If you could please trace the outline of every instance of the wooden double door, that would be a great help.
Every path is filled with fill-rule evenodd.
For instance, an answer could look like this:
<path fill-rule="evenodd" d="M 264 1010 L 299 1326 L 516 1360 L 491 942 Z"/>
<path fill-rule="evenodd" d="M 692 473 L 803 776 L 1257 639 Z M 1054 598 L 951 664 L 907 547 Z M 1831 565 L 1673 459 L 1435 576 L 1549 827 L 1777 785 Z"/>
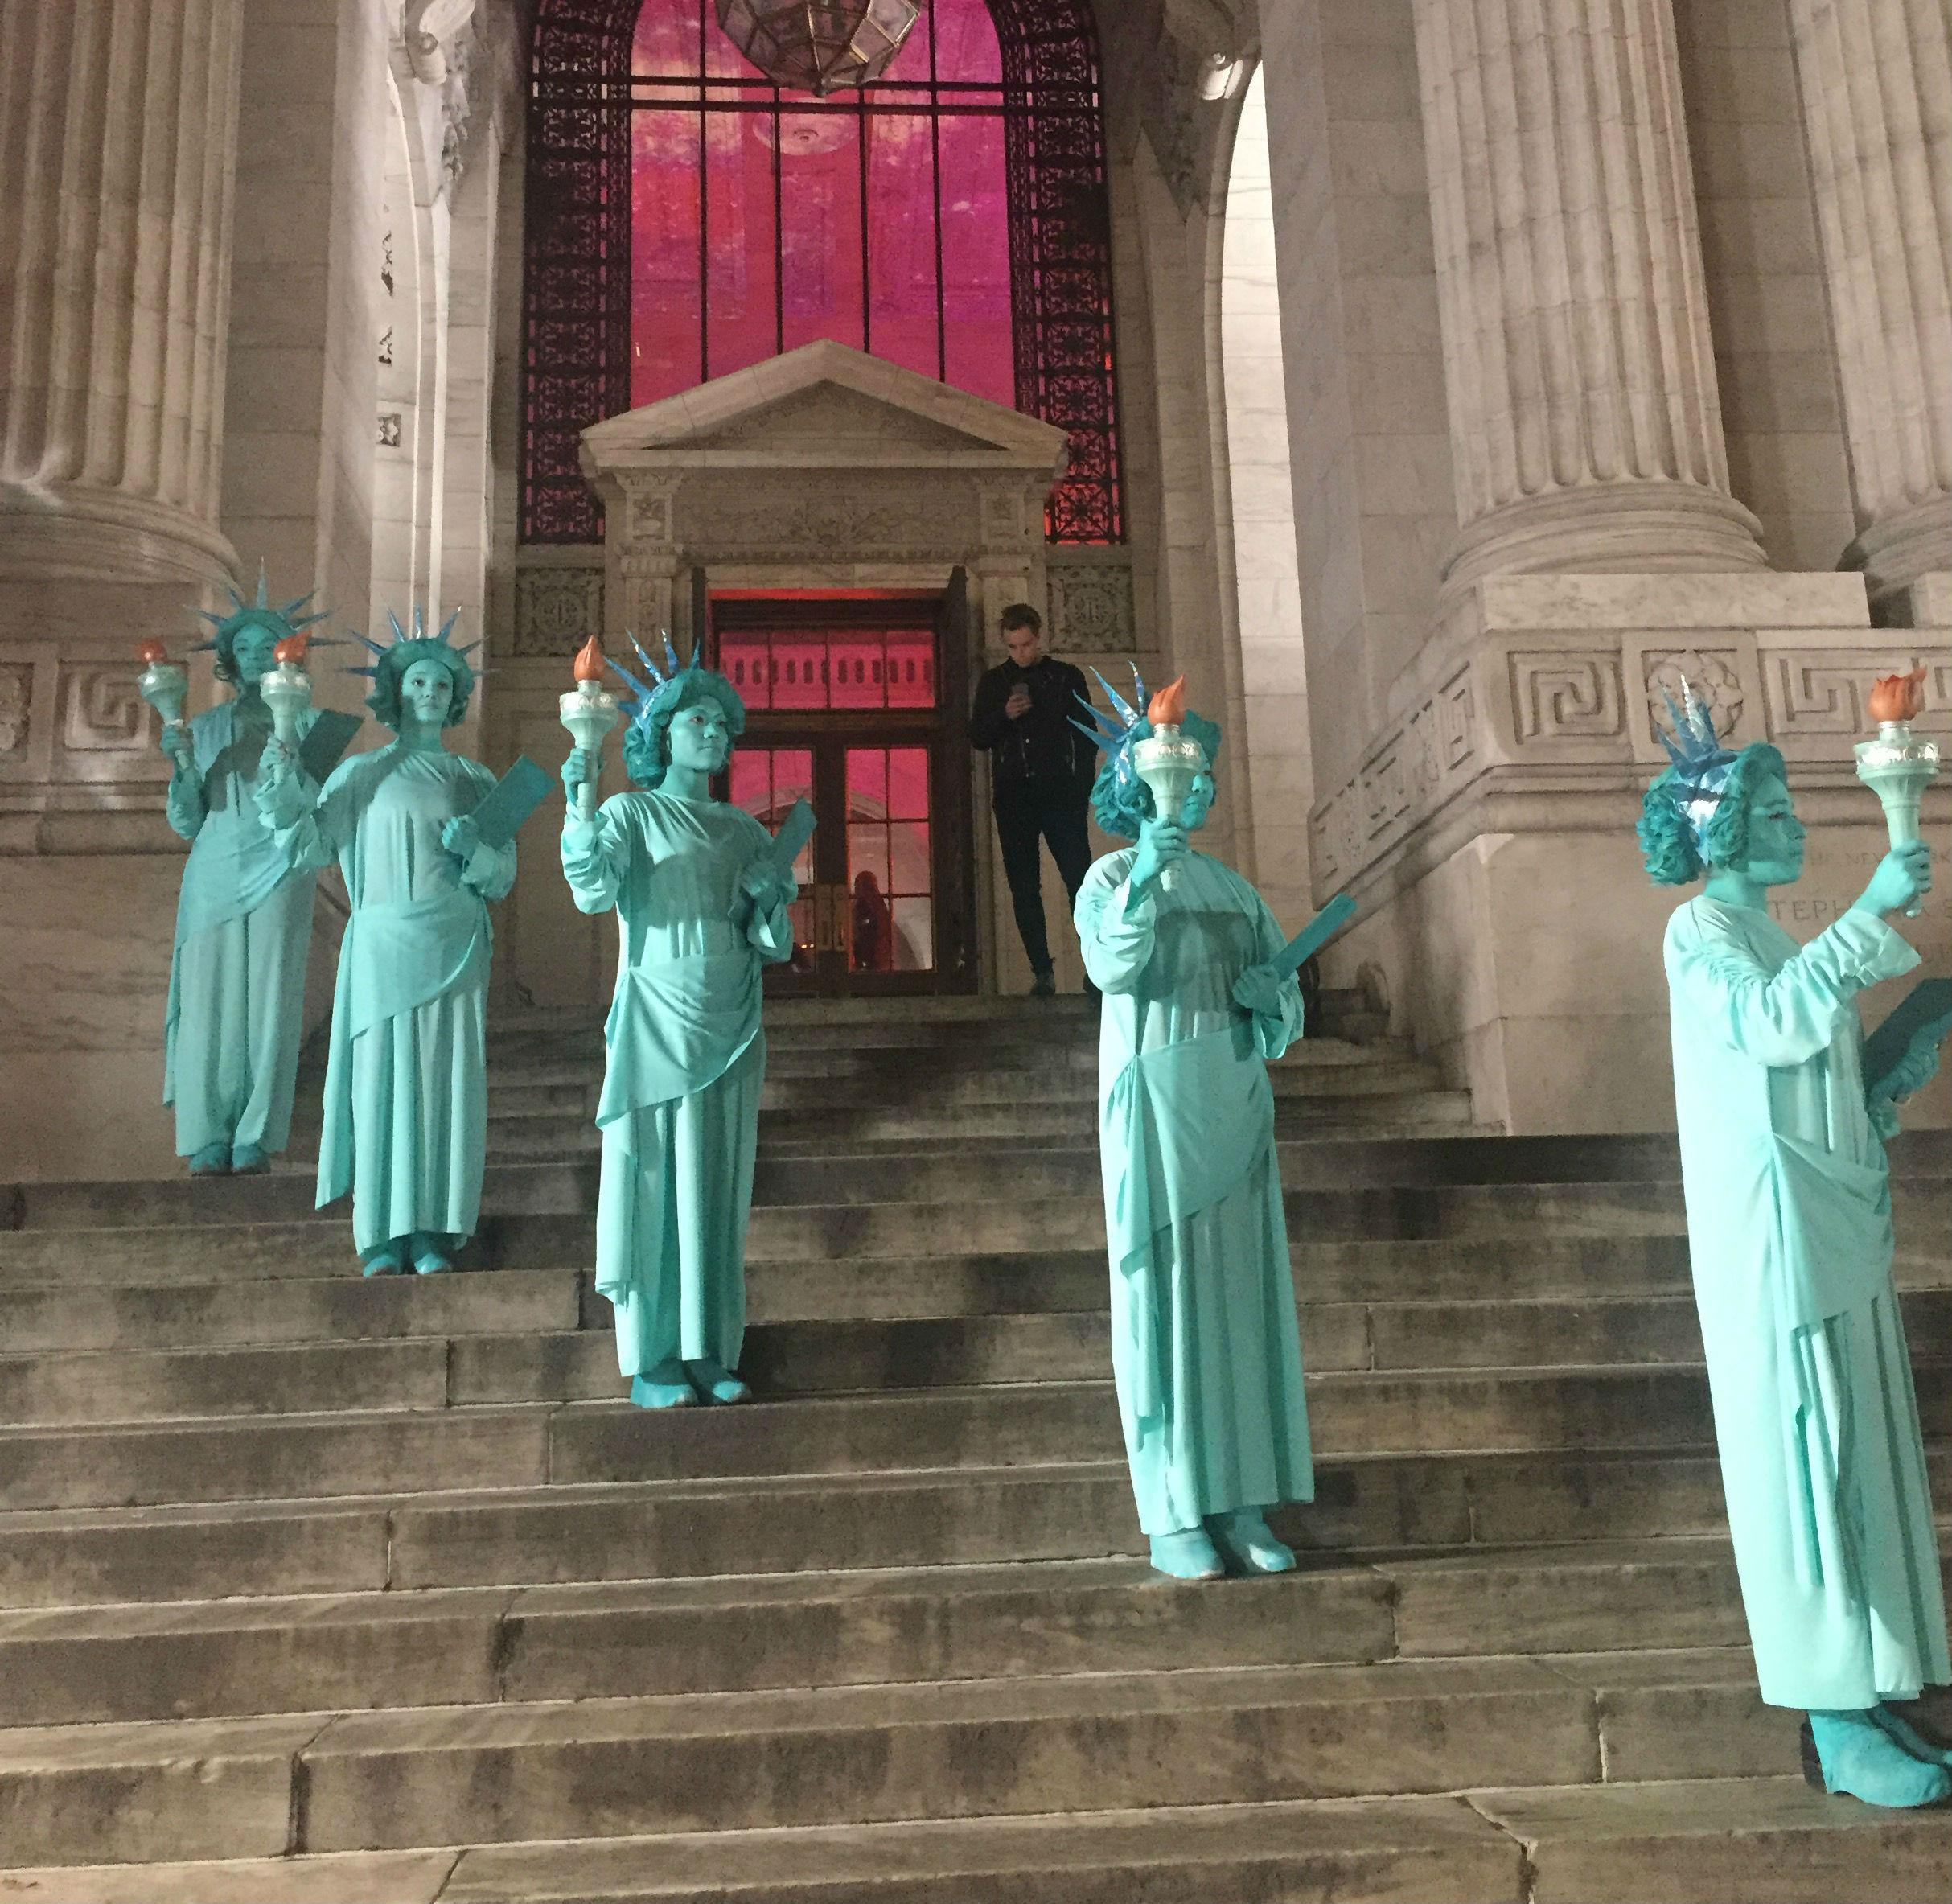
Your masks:
<path fill-rule="evenodd" d="M 966 579 L 959 568 L 943 594 L 832 590 L 711 591 L 700 576 L 694 587 L 694 627 L 704 622 L 708 654 L 742 694 L 747 726 L 734 753 L 725 795 L 775 831 L 800 797 L 812 804 L 817 827 L 795 870 L 802 891 L 793 908 L 796 947 L 791 963 L 768 968 L 767 990 L 775 995 L 833 996 L 972 992 L 976 981 L 970 759 L 967 724 L 970 639 Z"/>

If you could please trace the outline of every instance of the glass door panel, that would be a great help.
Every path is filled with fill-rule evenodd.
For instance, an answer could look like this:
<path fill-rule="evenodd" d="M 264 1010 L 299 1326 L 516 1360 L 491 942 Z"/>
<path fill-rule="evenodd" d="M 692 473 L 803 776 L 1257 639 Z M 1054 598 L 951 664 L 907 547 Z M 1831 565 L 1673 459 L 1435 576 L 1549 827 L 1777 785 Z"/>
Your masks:
<path fill-rule="evenodd" d="M 934 880 L 930 837 L 931 792 L 930 753 L 926 746 L 849 747 L 846 750 L 848 878 L 852 903 L 849 968 L 857 972 L 930 972 L 935 969 Z"/>

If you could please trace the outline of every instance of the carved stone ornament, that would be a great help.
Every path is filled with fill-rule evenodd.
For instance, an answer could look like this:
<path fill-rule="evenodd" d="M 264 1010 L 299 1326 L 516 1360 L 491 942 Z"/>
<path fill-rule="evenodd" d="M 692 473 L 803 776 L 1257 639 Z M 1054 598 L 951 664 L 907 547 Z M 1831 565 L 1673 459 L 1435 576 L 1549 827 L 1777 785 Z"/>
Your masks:
<path fill-rule="evenodd" d="M 595 568 L 549 568 L 519 570 L 516 576 L 514 652 L 519 658 L 574 654 L 592 635 L 600 635 L 603 627 L 604 574 Z"/>
<path fill-rule="evenodd" d="M 1053 648 L 1062 653 L 1130 654 L 1138 652 L 1132 571 L 1127 565 L 1063 567 L 1054 563 L 1046 574 Z"/>
<path fill-rule="evenodd" d="M 429 85 L 441 85 L 449 78 L 450 47 L 470 23 L 478 0 L 408 0 L 403 19 L 403 36 L 415 76 Z"/>
<path fill-rule="evenodd" d="M 31 723 L 31 670 L 11 665 L 0 668 L 0 759 L 24 754 L 27 746 Z"/>
<path fill-rule="evenodd" d="M 1744 709 L 1746 693 L 1733 657 L 1720 652 L 1688 649 L 1662 654 L 1649 652 L 1643 658 L 1647 712 L 1657 731 L 1668 725 L 1667 700 L 1683 705 L 1684 685 L 1691 685 L 1695 698 L 1711 710 L 1716 731 L 1725 741 L 1735 734 Z"/>

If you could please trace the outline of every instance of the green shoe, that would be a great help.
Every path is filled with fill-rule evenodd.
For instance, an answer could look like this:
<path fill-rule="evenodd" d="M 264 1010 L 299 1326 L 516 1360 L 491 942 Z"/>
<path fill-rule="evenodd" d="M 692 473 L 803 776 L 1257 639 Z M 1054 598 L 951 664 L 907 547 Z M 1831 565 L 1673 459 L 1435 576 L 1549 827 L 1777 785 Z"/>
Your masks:
<path fill-rule="evenodd" d="M 188 1162 L 189 1174 L 193 1176 L 217 1176 L 232 1174 L 232 1151 L 228 1141 L 223 1141 L 208 1145 L 192 1154 Z"/>
<path fill-rule="evenodd" d="M 684 1372 L 701 1400 L 728 1405 L 752 1400 L 752 1391 L 747 1384 L 714 1362 L 706 1359 L 694 1359 L 684 1363 Z"/>
<path fill-rule="evenodd" d="M 1213 1542 L 1203 1528 L 1194 1528 L 1149 1537 L 1150 1562 L 1154 1569 L 1174 1578 L 1191 1581 L 1215 1580 L 1224 1577 L 1224 1566 Z"/>
<path fill-rule="evenodd" d="M 632 1377 L 630 1397 L 635 1404 L 648 1409 L 695 1406 L 698 1399 L 690 1383 L 685 1379 L 683 1366 L 673 1359 L 660 1363 L 651 1370 Z"/>
<path fill-rule="evenodd" d="M 1923 1763 L 1913 1758 L 1874 1720 L 1870 1711 L 1811 1712 L 1808 1721 L 1827 1791 L 1851 1795 L 1865 1803 L 1889 1808 L 1917 1808 L 1939 1803 L 1952 1792 L 1952 1771 L 1940 1765 Z"/>
<path fill-rule="evenodd" d="M 1240 1508 L 1207 1517 L 1206 1528 L 1218 1551 L 1244 1573 L 1271 1574 L 1290 1571 L 1297 1565 L 1294 1553 L 1271 1533 L 1259 1508 Z"/>
<path fill-rule="evenodd" d="M 269 1172 L 271 1162 L 267 1153 L 259 1145 L 247 1143 L 236 1145 L 231 1153 L 231 1170 L 232 1174 L 257 1174 Z"/>

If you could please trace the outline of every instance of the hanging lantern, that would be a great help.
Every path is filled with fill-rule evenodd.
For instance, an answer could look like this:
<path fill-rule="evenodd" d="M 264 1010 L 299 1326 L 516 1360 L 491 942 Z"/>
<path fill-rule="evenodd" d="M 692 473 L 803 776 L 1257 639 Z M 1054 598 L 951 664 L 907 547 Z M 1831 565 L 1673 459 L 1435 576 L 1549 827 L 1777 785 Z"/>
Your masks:
<path fill-rule="evenodd" d="M 841 88 L 864 88 L 879 78 L 902 46 L 921 14 L 917 0 L 715 0 L 718 24 L 747 60 L 778 86 L 824 96 Z"/>

